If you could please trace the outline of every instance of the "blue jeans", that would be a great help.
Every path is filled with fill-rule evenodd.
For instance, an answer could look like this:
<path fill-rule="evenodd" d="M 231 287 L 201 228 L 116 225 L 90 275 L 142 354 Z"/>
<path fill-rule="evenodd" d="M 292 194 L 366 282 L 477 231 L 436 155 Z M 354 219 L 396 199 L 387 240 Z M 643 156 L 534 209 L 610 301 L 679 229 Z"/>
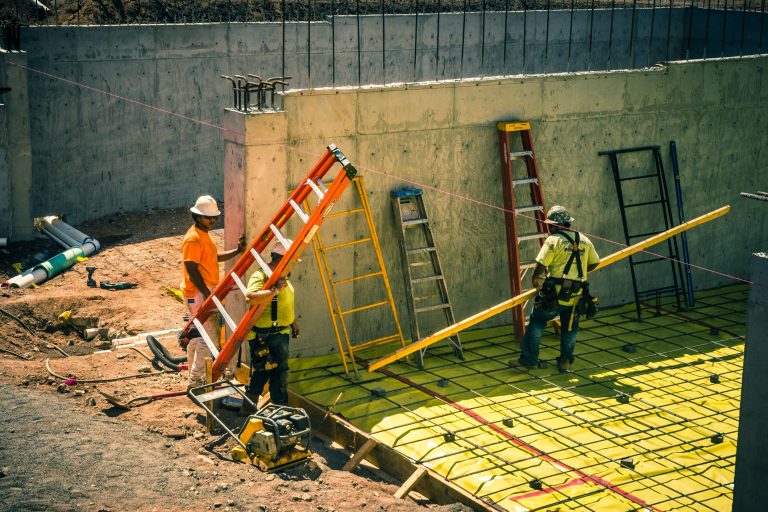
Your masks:
<path fill-rule="evenodd" d="M 560 356 L 558 361 L 567 361 L 572 364 L 574 360 L 574 350 L 579 329 L 579 315 L 572 305 L 561 306 L 555 311 L 544 311 L 538 308 L 534 308 L 522 344 L 522 349 L 519 361 L 526 366 L 536 366 L 538 362 L 540 341 L 547 323 L 559 315 L 561 324 L 561 331 Z M 570 331 L 568 329 L 573 314 L 573 321 Z"/>

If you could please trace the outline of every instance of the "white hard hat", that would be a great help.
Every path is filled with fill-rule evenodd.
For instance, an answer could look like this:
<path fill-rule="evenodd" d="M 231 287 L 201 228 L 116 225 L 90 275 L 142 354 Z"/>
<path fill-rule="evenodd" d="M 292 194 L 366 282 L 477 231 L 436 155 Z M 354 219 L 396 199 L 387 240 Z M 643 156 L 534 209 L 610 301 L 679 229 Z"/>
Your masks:
<path fill-rule="evenodd" d="M 287 250 L 285 246 L 277 239 L 275 239 L 270 249 L 270 254 L 276 254 L 281 256 L 285 256 Z M 289 247 L 293 244 L 293 240 L 289 239 L 285 239 Z M 301 262 L 301 259 L 296 258 L 296 262 Z"/>
<path fill-rule="evenodd" d="M 208 217 L 219 216 L 221 213 L 218 208 L 216 201 L 213 197 L 206 195 L 198 197 L 198 198 L 194 206 L 189 209 L 192 213 Z"/>

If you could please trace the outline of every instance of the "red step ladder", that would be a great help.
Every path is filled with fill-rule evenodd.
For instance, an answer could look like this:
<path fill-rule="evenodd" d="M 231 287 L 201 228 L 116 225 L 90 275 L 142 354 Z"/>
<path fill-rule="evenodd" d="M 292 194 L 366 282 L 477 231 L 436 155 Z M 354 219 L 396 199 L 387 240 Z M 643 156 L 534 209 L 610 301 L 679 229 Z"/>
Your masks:
<path fill-rule="evenodd" d="M 538 247 L 534 247 L 537 253 L 548 234 L 545 205 L 533 146 L 530 122 L 497 122 L 504 203 L 511 297 L 523 293 L 523 279 L 528 271 L 533 269 L 536 264 L 534 260 L 536 253 L 531 253 L 530 241 L 538 241 Z M 525 330 L 525 303 L 512 309 L 514 331 L 516 340 L 521 343 Z M 525 172 L 515 176 L 513 163 L 521 159 L 525 164 Z M 520 134 L 521 149 L 512 149 L 512 134 Z M 528 242 L 526 249 L 521 246 L 522 242 Z M 515 197 L 515 187 L 525 187 L 517 189 L 519 193 Z M 523 261 L 521 253 L 529 258 Z"/>
<path fill-rule="evenodd" d="M 250 307 L 237 324 L 226 310 L 222 302 L 231 291 L 240 291 L 244 297 L 248 290 L 241 279 L 255 262 L 265 272 L 268 278 L 264 288 L 270 288 L 275 284 L 290 261 L 298 259 L 332 209 L 335 203 L 358 172 L 335 145 L 329 145 L 325 153 L 285 203 L 212 292 L 195 315 L 191 317 L 180 334 L 180 338 L 188 341 L 193 330 L 197 331 L 211 351 L 214 358 L 212 369 L 212 378 L 214 382 L 218 380 L 238 350 L 252 326 L 260 316 L 267 304 Z M 232 333 L 219 351 L 202 325 L 215 312 L 220 313 Z M 273 271 L 259 253 L 268 247 L 273 238 L 277 238 L 286 248 L 286 253 Z M 287 238 L 280 230 L 294 213 L 305 223 L 294 239 L 293 244 L 288 245 Z M 333 182 L 327 188 L 320 180 L 337 162 L 342 166 Z M 313 192 L 318 198 L 318 203 L 310 215 L 299 206 Z"/>

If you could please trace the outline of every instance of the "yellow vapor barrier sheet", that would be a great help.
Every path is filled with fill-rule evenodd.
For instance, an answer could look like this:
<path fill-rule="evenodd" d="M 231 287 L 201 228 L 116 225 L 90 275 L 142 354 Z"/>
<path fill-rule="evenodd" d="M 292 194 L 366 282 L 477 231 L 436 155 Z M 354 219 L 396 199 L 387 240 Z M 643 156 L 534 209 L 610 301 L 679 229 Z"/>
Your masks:
<path fill-rule="evenodd" d="M 291 389 L 338 414 L 387 445 L 499 509 L 514 511 L 539 510 L 731 510 L 746 316 L 747 286 L 733 286 L 697 293 L 695 308 L 678 312 L 672 304 L 648 305 L 638 321 L 633 305 L 601 311 L 596 318 L 581 323 L 573 373 L 559 374 L 555 361 L 559 353 L 559 339 L 549 330 L 542 341 L 541 359 L 549 363 L 544 368 L 524 371 L 510 368 L 507 362 L 520 354 L 509 325 L 461 333 L 465 361 L 457 360 L 448 344 L 432 346 L 426 356 L 424 370 L 405 360 L 393 363 L 379 373 L 365 373 L 358 381 L 346 378 L 338 355 L 291 360 Z M 362 355 L 369 361 L 393 348 L 385 345 Z"/>

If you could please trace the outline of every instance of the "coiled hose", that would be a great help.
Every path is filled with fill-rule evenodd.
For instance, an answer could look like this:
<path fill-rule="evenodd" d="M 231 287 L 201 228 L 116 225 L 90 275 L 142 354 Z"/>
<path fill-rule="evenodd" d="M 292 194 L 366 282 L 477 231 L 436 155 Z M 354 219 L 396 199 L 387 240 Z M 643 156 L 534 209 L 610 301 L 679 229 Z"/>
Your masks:
<path fill-rule="evenodd" d="M 156 360 L 165 366 L 175 371 L 180 371 L 179 363 L 186 362 L 186 356 L 173 356 L 168 351 L 155 337 L 151 335 L 146 336 L 147 345 L 155 356 Z"/>

